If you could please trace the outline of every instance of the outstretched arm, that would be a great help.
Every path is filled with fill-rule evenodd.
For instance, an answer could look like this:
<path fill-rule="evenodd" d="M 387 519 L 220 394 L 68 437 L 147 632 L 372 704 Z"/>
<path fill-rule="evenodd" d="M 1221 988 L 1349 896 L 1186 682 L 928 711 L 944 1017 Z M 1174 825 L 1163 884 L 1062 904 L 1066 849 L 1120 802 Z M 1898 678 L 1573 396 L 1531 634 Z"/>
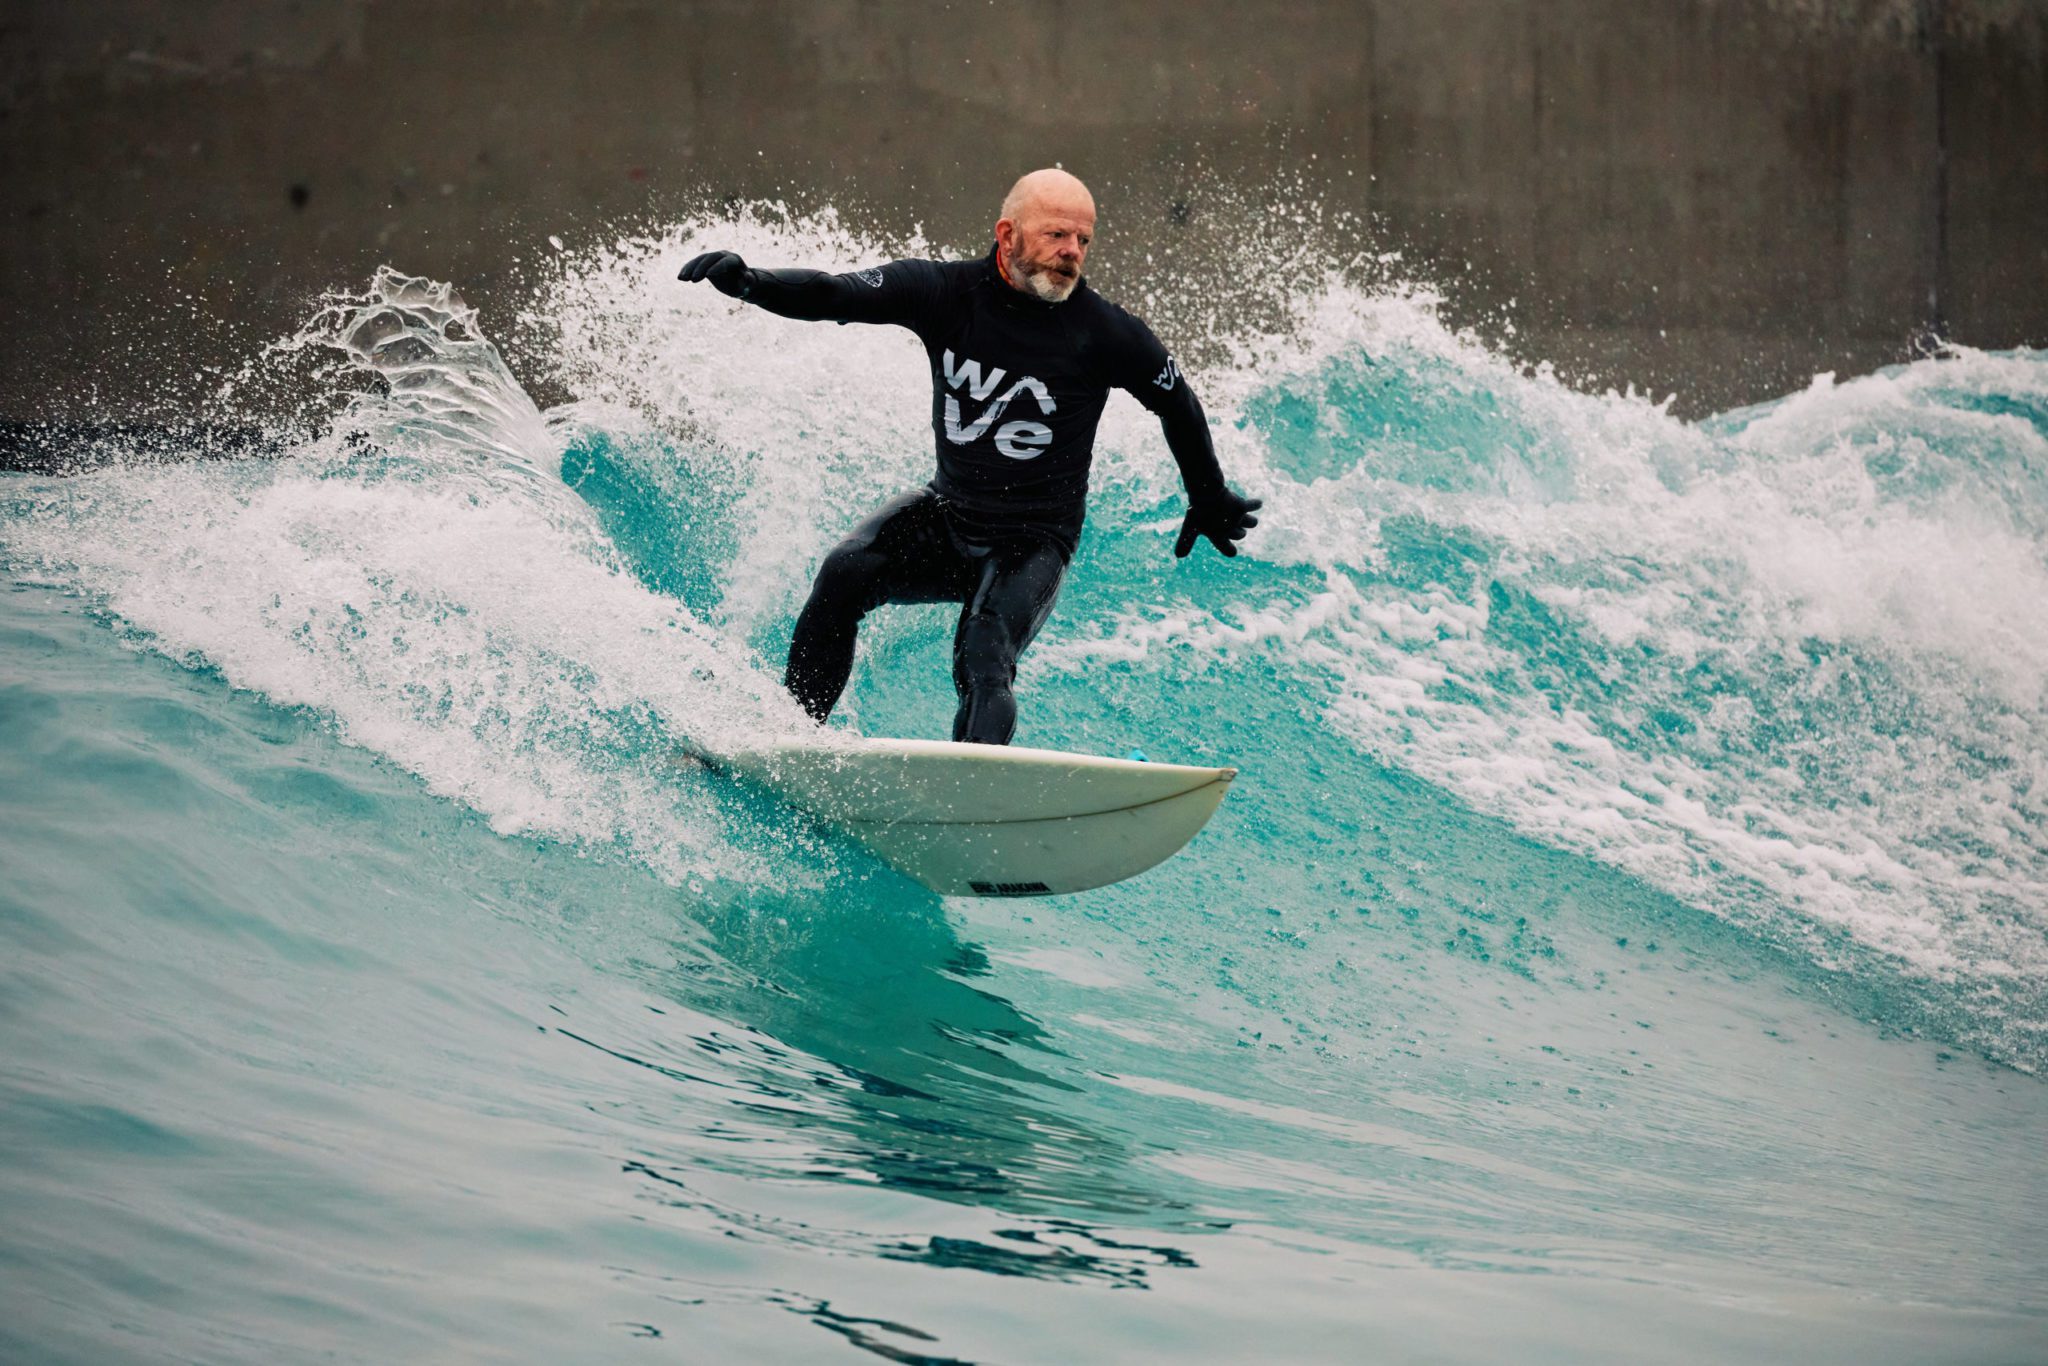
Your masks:
<path fill-rule="evenodd" d="M 784 317 L 807 321 L 894 323 L 914 326 L 925 311 L 936 290 L 938 273 L 933 263 L 913 260 L 896 261 L 878 268 L 842 274 L 806 269 L 765 270 L 748 267 L 737 253 L 723 251 L 702 253 L 683 266 L 678 278 L 685 282 L 709 282 L 719 291 Z"/>

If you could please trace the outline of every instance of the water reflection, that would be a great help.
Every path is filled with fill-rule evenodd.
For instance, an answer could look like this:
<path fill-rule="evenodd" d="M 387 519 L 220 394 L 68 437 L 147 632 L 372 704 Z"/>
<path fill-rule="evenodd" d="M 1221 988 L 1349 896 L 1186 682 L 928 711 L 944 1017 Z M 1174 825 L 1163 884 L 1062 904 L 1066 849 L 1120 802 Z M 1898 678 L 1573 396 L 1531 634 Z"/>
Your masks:
<path fill-rule="evenodd" d="M 678 1009 L 660 1026 L 629 1040 L 577 1026 L 567 1036 L 678 1083 L 675 1114 L 645 1114 L 651 1128 L 675 1133 L 678 1117 L 690 1119 L 690 1134 L 652 1143 L 622 1171 L 645 1186 L 644 1198 L 709 1214 L 738 1235 L 988 1273 L 1142 1287 L 1157 1270 L 1195 1265 L 1176 1247 L 1119 1240 L 1073 1217 L 1079 1213 L 1154 1224 L 1187 1209 L 1135 1165 L 1126 1135 L 1079 1121 L 1060 1104 L 1077 1087 L 1057 1074 L 1063 1057 L 1042 1024 L 984 985 L 991 969 L 984 949 L 957 936 L 939 899 L 850 850 L 834 849 L 835 871 L 825 887 L 808 893 L 734 886 L 710 890 L 692 910 L 667 962 L 637 964 L 635 975 Z M 763 1216 L 743 1184 L 763 1177 L 837 1182 L 995 1209 L 1020 1222 L 982 1236 L 870 1234 Z M 741 1182 L 715 1191 L 715 1173 Z"/>

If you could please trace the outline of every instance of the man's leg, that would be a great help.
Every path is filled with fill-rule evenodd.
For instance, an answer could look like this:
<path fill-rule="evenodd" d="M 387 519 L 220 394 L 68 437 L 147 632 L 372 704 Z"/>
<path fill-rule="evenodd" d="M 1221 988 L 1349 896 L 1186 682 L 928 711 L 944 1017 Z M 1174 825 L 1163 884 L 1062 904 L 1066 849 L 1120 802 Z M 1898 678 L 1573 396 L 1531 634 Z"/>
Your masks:
<path fill-rule="evenodd" d="M 954 601 L 962 597 L 966 568 L 947 537 L 936 498 L 928 489 L 899 495 L 867 519 L 826 556 L 794 630 L 784 684 L 813 719 L 823 724 L 850 678 L 859 623 L 868 611 L 888 601 Z"/>
<path fill-rule="evenodd" d="M 954 674 L 959 703 L 952 737 L 957 741 L 1008 745 L 1016 725 L 1016 708 L 1012 689 L 1018 656 L 1039 631 L 1054 605 L 1066 565 L 1065 557 L 1050 542 L 1035 546 L 994 551 L 982 562 L 980 582 L 963 609 L 955 639 Z"/>

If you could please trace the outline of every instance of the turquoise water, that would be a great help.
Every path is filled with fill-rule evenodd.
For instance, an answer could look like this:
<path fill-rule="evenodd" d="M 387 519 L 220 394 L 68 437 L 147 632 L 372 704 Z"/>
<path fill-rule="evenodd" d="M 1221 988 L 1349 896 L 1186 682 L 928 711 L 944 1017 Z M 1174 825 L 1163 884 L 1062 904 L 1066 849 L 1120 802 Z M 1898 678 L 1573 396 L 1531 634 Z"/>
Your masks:
<path fill-rule="evenodd" d="M 155 463 L 0 481 L 0 1142 L 0 1355 L 26 1360 L 1193 1360 L 2034 1362 L 2048 1355 L 2048 553 L 2048 355 L 1960 352 L 1690 425 L 1643 397 L 1578 395 L 1443 328 L 1426 295 L 1309 281 L 1274 335 L 1218 336 L 1201 379 L 1227 468 L 1272 511 L 1243 561 L 1171 559 L 1171 468 L 1145 415 L 1119 398 L 1106 419 L 1091 522 L 1065 596 L 1022 675 L 1022 743 L 1241 765 L 1233 796 L 1188 852 L 1130 884 L 1048 902 L 935 899 L 806 820 L 667 755 L 797 723 L 772 667 L 821 547 L 928 461 L 921 355 L 907 335 L 784 323 L 667 282 L 701 240 L 769 259 L 855 263 L 883 252 L 835 222 L 740 218 L 564 257 L 525 315 L 512 366 L 447 292 L 393 275 L 333 307 L 238 382 L 302 385 L 313 422 L 284 460 Z M 844 720 L 874 734 L 943 735 L 951 712 L 945 611 L 901 608 L 871 624 Z M 580 396 L 542 413 L 513 370 Z"/>

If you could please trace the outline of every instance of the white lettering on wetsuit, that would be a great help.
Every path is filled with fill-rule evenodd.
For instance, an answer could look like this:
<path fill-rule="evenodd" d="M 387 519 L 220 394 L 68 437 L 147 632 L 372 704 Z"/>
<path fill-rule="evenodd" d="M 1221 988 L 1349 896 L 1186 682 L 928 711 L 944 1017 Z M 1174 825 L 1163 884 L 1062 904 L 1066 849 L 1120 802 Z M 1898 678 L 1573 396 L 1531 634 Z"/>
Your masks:
<path fill-rule="evenodd" d="M 947 439 L 957 445 L 967 445 L 979 439 L 1002 417 L 1009 404 L 1021 393 L 1029 392 L 1035 399 L 1042 415 L 1051 416 L 1057 406 L 1043 381 L 1029 375 L 1021 377 L 999 396 L 993 399 L 972 422 L 963 426 L 959 396 L 947 393 L 944 404 L 944 428 Z M 985 373 L 980 362 L 972 359 L 957 361 L 951 349 L 944 350 L 941 369 L 948 389 L 965 389 L 975 402 L 987 401 L 1007 372 L 998 366 Z M 1015 420 L 996 430 L 993 438 L 996 449 L 1006 457 L 1019 461 L 1032 459 L 1048 448 L 1054 435 L 1050 427 L 1035 421 Z"/>

